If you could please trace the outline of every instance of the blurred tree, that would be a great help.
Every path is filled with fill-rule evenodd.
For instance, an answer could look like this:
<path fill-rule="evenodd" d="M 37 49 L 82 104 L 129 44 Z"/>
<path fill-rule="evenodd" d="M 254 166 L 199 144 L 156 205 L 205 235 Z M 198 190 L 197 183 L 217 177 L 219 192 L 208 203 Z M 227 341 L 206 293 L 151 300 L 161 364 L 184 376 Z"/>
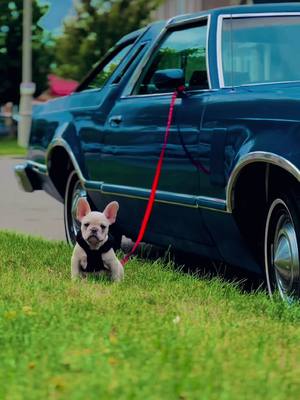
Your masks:
<path fill-rule="evenodd" d="M 19 91 L 22 75 L 22 29 L 23 7 L 23 0 L 0 0 L 0 74 L 1 78 L 0 93 L 0 105 L 9 101 L 15 103 L 19 103 Z M 49 72 L 50 64 L 53 59 L 53 42 L 49 33 L 45 33 L 37 24 L 38 21 L 48 8 L 40 6 L 37 1 L 33 0 L 33 15 L 32 38 L 33 79 L 37 86 L 36 94 L 38 94 L 47 87 L 47 75 Z"/>
<path fill-rule="evenodd" d="M 76 15 L 65 22 L 62 36 L 58 38 L 55 53 L 55 61 L 57 65 L 54 71 L 57 74 L 65 78 L 71 78 L 77 80 L 81 80 L 91 68 L 93 64 L 99 60 L 122 36 L 143 26 L 147 25 L 150 19 L 151 13 L 163 0 L 81 0 L 76 7 Z"/>

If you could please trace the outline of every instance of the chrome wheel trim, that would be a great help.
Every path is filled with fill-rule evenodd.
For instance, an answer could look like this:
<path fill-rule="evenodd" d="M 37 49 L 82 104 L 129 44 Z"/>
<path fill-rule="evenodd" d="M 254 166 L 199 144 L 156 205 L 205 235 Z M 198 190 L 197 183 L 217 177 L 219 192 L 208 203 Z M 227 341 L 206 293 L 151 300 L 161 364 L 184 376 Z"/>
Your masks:
<path fill-rule="evenodd" d="M 278 289 L 280 295 L 283 300 L 288 303 L 292 303 L 295 299 L 294 295 L 295 289 L 295 285 L 299 280 L 299 252 L 296 232 L 291 214 L 288 207 L 282 199 L 275 199 L 272 204 L 268 212 L 265 235 L 265 265 L 268 290 L 272 297 L 273 291 L 272 282 L 277 290 Z M 274 229 L 272 228 L 274 213 L 276 218 L 276 211 L 278 214 L 278 218 L 274 225 Z M 273 283 L 270 274 L 271 269 L 274 273 L 274 281 Z"/>
<path fill-rule="evenodd" d="M 67 239 L 70 244 L 74 244 L 76 235 L 80 229 L 80 223 L 76 217 L 76 213 L 78 201 L 81 198 L 87 198 L 87 193 L 83 186 L 81 182 L 78 178 L 73 188 L 70 187 L 73 180 L 74 180 L 74 176 L 77 176 L 76 171 L 73 171 L 70 175 L 67 183 L 65 195 L 65 208 L 64 212 L 66 231 Z M 70 193 L 70 189 L 73 191 Z"/>
<path fill-rule="evenodd" d="M 77 208 L 78 202 L 80 198 L 85 198 L 85 200 L 87 196 L 86 192 L 82 186 L 80 181 L 78 180 L 74 186 L 71 199 L 71 227 L 72 233 L 76 236 L 79 230 L 81 225 L 79 221 L 77 220 L 76 215 Z"/>

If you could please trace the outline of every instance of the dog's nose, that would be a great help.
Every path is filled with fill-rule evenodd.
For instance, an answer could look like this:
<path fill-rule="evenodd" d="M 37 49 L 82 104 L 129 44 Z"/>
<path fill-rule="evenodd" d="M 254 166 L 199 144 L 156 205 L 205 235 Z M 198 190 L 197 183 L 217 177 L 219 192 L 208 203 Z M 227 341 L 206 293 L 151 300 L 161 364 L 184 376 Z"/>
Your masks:
<path fill-rule="evenodd" d="M 91 228 L 91 233 L 96 234 L 98 230 L 97 228 Z"/>

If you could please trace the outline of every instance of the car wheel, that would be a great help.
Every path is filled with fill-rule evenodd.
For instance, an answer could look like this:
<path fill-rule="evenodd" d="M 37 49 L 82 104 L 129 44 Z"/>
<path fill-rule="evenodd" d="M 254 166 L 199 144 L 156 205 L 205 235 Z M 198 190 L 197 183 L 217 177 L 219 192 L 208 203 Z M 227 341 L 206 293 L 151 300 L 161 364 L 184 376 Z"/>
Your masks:
<path fill-rule="evenodd" d="M 64 220 L 66 239 L 70 245 L 75 245 L 76 241 L 76 236 L 80 228 L 80 222 L 76 218 L 76 212 L 78 200 L 83 197 L 83 198 L 87 198 L 87 194 L 78 177 L 76 171 L 72 171 L 69 176 L 67 181 L 65 193 L 64 206 Z"/>
<path fill-rule="evenodd" d="M 299 243 L 300 228 L 299 213 L 294 196 L 288 196 L 282 195 L 274 199 L 270 204 L 267 216 L 266 224 L 264 245 L 265 267 L 268 290 L 271 297 L 277 290 L 284 302 L 291 303 L 299 299 L 300 290 L 299 265 Z"/>

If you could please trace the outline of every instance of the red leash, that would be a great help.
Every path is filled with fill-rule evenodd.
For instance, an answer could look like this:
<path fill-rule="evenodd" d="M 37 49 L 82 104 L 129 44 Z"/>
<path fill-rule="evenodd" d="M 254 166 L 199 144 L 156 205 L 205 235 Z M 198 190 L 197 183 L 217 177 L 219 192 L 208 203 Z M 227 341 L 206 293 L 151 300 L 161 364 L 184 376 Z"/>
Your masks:
<path fill-rule="evenodd" d="M 184 86 L 181 86 L 173 93 L 170 105 L 167 124 L 163 145 L 157 165 L 149 199 L 140 229 L 137 239 L 133 247 L 129 253 L 120 261 L 123 266 L 128 262 L 129 259 L 134 253 L 138 246 L 142 240 L 148 224 L 149 219 L 151 215 L 152 210 L 155 199 L 157 188 L 159 181 L 162 165 L 167 144 L 169 136 L 170 127 L 172 122 L 174 110 L 175 101 L 178 96 L 178 94 L 184 92 Z"/>

